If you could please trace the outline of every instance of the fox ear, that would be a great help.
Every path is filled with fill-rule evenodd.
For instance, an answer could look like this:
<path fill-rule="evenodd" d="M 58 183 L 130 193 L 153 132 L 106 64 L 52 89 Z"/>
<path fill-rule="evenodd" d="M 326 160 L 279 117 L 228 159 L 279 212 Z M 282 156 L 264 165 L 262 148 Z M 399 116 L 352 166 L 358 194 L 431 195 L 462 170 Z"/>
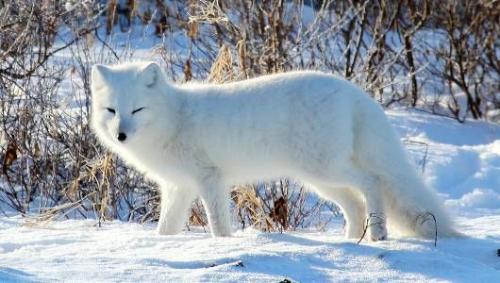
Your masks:
<path fill-rule="evenodd" d="M 160 77 L 161 73 L 161 68 L 157 63 L 152 62 L 148 64 L 141 70 L 141 71 L 139 75 L 143 83 L 149 88 L 153 88 L 157 83 Z"/>
<path fill-rule="evenodd" d="M 101 64 L 96 64 L 92 67 L 91 74 L 91 81 L 93 86 L 96 87 L 103 84 L 103 82 L 109 78 L 110 69 L 106 66 Z"/>

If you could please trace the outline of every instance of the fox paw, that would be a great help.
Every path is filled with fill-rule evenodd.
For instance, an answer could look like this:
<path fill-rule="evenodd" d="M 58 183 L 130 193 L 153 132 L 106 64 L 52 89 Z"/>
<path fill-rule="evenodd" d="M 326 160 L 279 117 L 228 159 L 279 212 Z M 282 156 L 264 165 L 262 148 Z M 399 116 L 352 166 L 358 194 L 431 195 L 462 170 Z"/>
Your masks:
<path fill-rule="evenodd" d="M 386 240 L 387 238 L 387 233 L 385 217 L 383 214 L 377 213 L 371 213 L 367 221 L 368 228 L 369 234 L 369 238 L 373 241 L 377 241 Z"/>

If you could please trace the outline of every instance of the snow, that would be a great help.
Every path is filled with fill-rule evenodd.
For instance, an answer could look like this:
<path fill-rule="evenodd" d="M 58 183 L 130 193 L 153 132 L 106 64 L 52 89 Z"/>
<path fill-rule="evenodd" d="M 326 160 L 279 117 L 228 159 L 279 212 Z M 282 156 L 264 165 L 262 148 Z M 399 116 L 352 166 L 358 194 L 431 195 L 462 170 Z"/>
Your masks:
<path fill-rule="evenodd" d="M 469 121 L 463 125 L 447 118 L 416 112 L 388 111 L 389 119 L 405 139 L 424 144 L 428 146 L 428 153 L 425 170 L 423 176 L 429 185 L 434 188 L 444 197 L 446 206 L 454 213 L 458 215 L 483 215 L 500 214 L 500 125 L 477 121 Z M 414 159 L 422 159 L 422 149 L 416 152 L 409 151 Z"/>
<path fill-rule="evenodd" d="M 0 216 L 0 282 L 56 282 L 60 281 L 125 282 L 278 282 L 287 278 L 293 282 L 366 281 L 482 282 L 498 282 L 500 278 L 500 258 L 496 253 L 500 246 L 500 125 L 470 121 L 463 125 L 448 119 L 419 112 L 387 111 L 389 118 L 401 135 L 426 182 L 438 191 L 448 209 L 456 216 L 457 226 L 467 236 L 459 239 L 439 239 L 435 248 L 432 241 L 407 238 L 391 238 L 387 241 L 373 243 L 365 241 L 358 245 L 356 241 L 343 239 L 342 218 L 338 218 L 323 232 L 308 230 L 282 233 L 264 233 L 251 229 L 239 230 L 231 238 L 211 238 L 208 233 L 201 231 L 188 231 L 172 236 L 160 236 L 155 233 L 155 225 L 105 221 L 100 229 L 93 220 L 76 220 L 56 221 L 44 226 L 34 226 L 25 218 L 18 216 Z"/>
<path fill-rule="evenodd" d="M 414 281 L 437 282 L 445 281 L 478 282 L 493 282 L 500 277 L 500 261 L 496 254 L 496 248 L 500 247 L 500 215 L 470 219 L 464 218 L 458 219 L 469 239 L 442 239 L 435 248 L 432 242 L 412 239 L 393 239 L 386 242 L 357 244 L 343 238 L 340 222 L 327 232 L 264 233 L 253 230 L 238 231 L 232 238 L 211 238 L 208 234 L 199 232 L 186 232 L 173 236 L 159 236 L 154 233 L 154 226 L 115 222 L 97 228 L 94 221 L 72 220 L 52 223 L 47 228 L 35 228 L 22 225 L 23 219 L 16 217 L 0 220 L 0 282 L 76 281 L 111 282 L 276 282 L 286 279 L 302 282 L 357 281 Z"/>
<path fill-rule="evenodd" d="M 455 199 L 447 200 L 446 203 L 449 207 L 453 207 L 456 211 L 464 208 L 478 208 L 493 209 L 497 208 L 500 201 L 500 194 L 490 189 L 474 189 L 472 192 L 464 194 L 460 199 Z"/>

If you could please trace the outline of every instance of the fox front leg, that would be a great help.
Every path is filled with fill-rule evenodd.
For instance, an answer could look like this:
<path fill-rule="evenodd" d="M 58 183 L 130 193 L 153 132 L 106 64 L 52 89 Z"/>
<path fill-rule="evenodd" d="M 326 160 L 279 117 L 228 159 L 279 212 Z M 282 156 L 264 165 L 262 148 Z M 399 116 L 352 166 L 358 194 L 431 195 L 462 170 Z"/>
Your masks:
<path fill-rule="evenodd" d="M 161 186 L 161 208 L 159 221 L 157 230 L 160 235 L 170 235 L 179 233 L 182 229 L 188 216 L 189 209 L 196 195 L 194 192 L 188 189 L 169 186 Z"/>
<path fill-rule="evenodd" d="M 208 178 L 200 187 L 200 194 L 207 216 L 213 237 L 226 237 L 231 235 L 231 225 L 229 201 L 229 191 L 218 179 Z"/>

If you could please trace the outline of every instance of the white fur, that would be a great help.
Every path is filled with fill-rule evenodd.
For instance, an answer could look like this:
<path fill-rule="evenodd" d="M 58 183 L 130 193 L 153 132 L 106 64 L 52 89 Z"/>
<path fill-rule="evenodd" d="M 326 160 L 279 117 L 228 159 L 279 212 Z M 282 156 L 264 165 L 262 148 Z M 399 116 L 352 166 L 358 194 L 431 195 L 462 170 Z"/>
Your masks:
<path fill-rule="evenodd" d="M 207 212 L 212 233 L 217 236 L 230 236 L 229 191 L 233 185 L 285 177 L 297 178 L 321 196 L 338 204 L 344 212 L 347 224 L 346 235 L 351 238 L 361 237 L 366 217 L 372 214 L 368 231 L 372 241 L 386 238 L 386 218 L 388 224 L 404 234 L 430 237 L 434 236 L 434 223 L 418 216 L 426 212 L 432 212 L 437 218 L 438 230 L 441 235 L 453 235 L 454 231 L 435 194 L 425 187 L 408 161 L 400 142 L 380 107 L 358 87 L 342 79 L 319 72 L 291 72 L 221 85 L 199 84 L 177 85 L 169 82 L 159 66 L 153 63 L 129 63 L 110 67 L 98 65 L 92 69 L 92 89 L 93 97 L 92 126 L 99 139 L 109 148 L 160 185 L 162 197 L 159 234 L 171 234 L 179 232 L 187 216 L 188 208 L 195 197 L 200 196 Z M 128 136 L 122 143 L 116 139 L 119 131 Z M 110 113 L 106 108 L 115 108 L 115 114 Z M 142 107 L 141 111 L 131 114 L 135 110 Z"/>

